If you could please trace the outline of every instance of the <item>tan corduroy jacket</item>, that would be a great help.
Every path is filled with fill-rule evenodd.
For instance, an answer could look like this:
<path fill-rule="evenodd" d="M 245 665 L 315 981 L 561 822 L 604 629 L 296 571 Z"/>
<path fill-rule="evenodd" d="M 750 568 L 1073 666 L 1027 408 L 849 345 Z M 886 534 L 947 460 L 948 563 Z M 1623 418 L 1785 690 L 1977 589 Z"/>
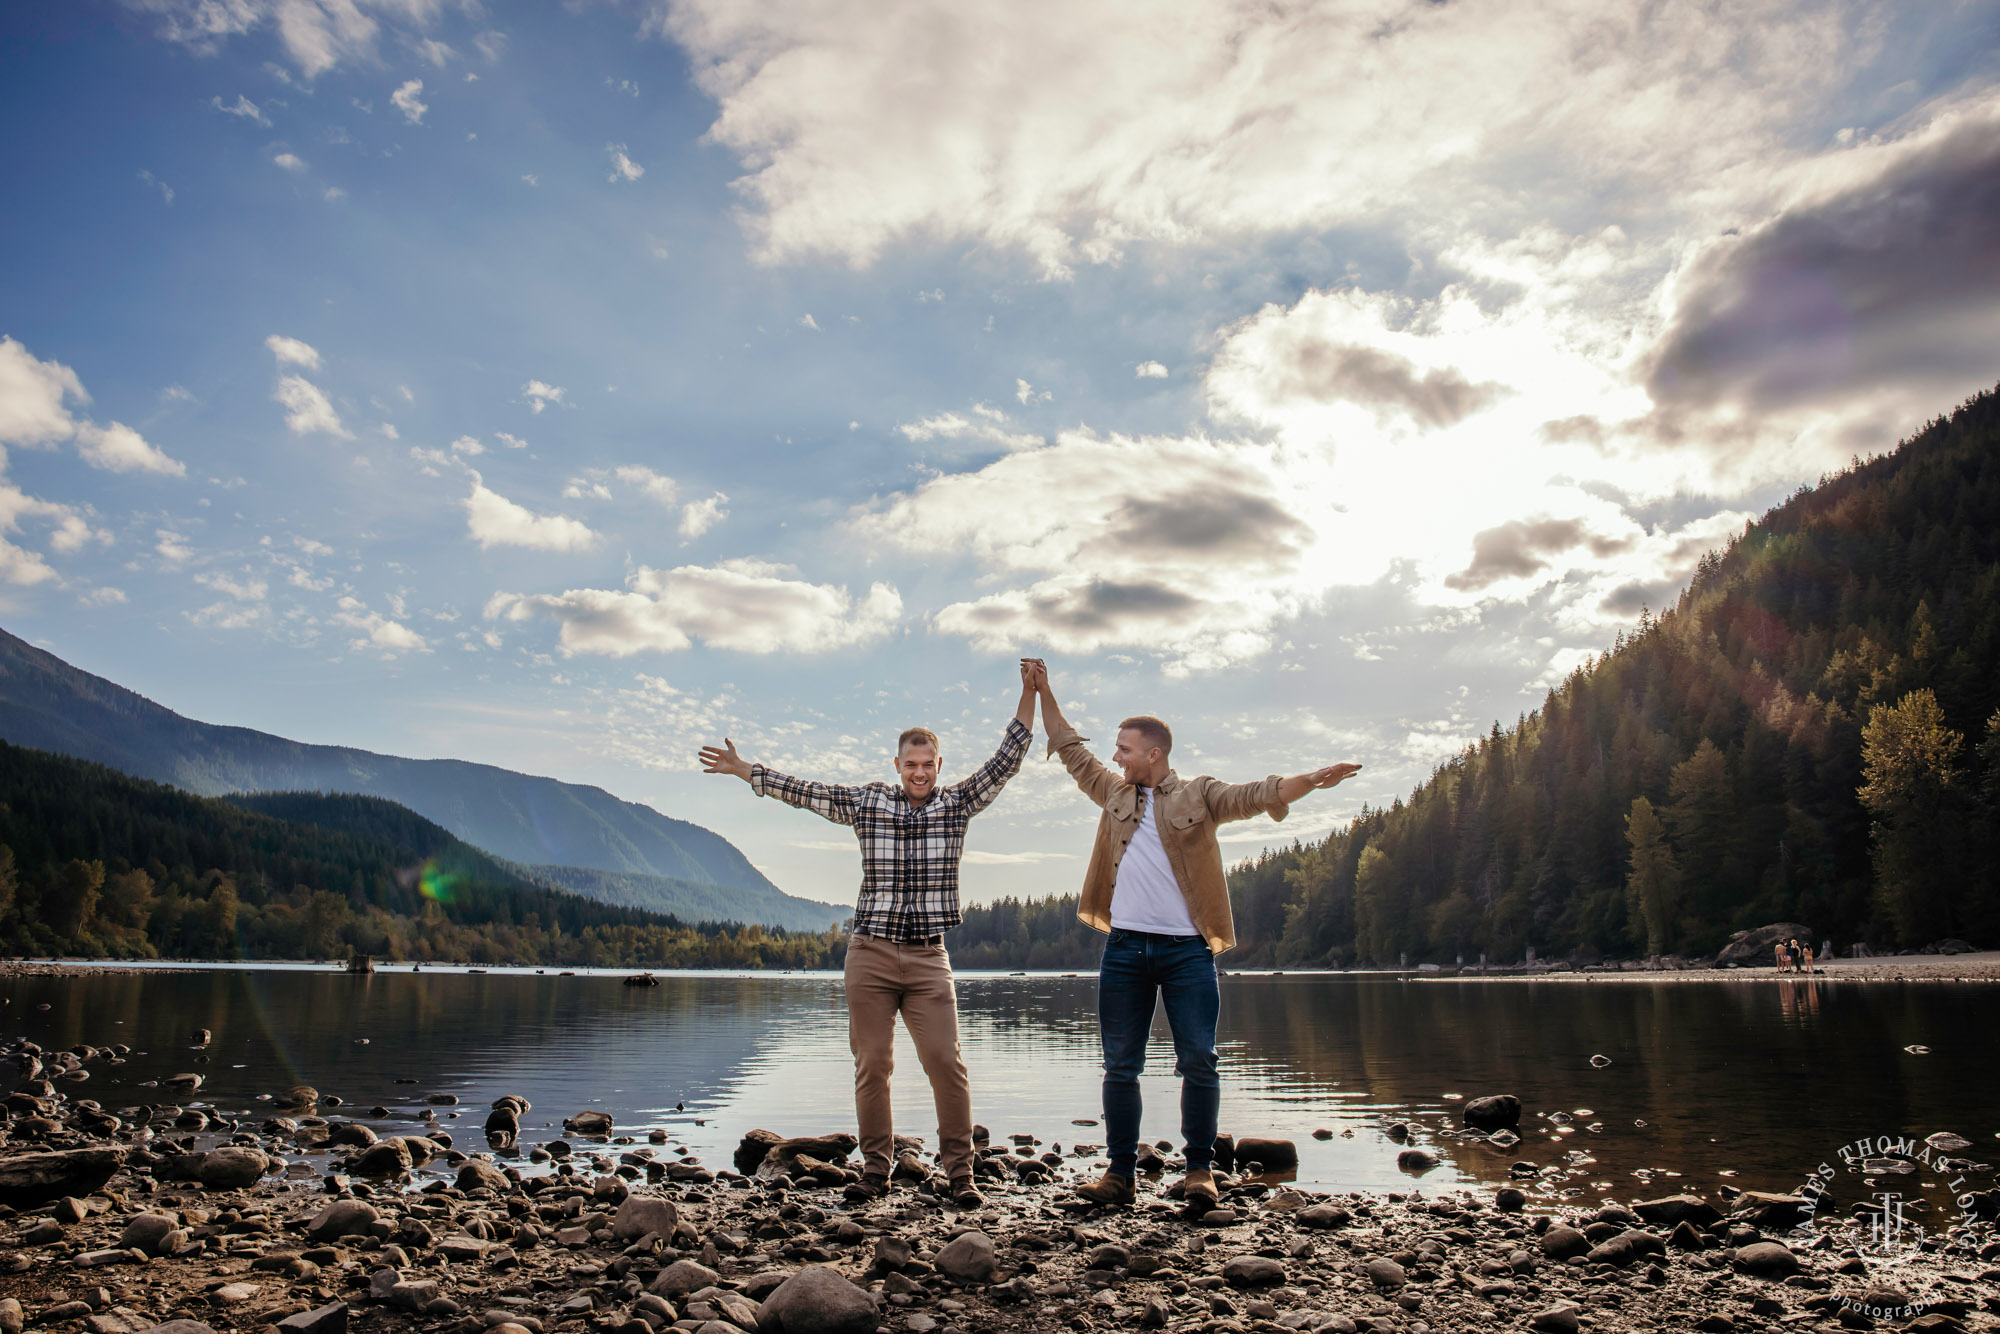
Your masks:
<path fill-rule="evenodd" d="M 1159 786 L 1156 820 L 1163 848 L 1188 905 L 1191 918 L 1213 952 L 1219 954 L 1235 945 L 1232 913 L 1216 828 L 1222 823 L 1268 813 L 1275 821 L 1284 819 L 1290 807 L 1279 798 L 1279 775 L 1244 784 L 1227 784 L 1205 775 L 1184 781 L 1170 770 Z M 1140 819 L 1138 788 L 1095 758 L 1073 726 L 1050 732 L 1048 754 L 1059 756 L 1081 790 L 1103 810 L 1080 898 L 1078 918 L 1095 929 L 1109 933 L 1113 893 L 1121 860 Z"/>

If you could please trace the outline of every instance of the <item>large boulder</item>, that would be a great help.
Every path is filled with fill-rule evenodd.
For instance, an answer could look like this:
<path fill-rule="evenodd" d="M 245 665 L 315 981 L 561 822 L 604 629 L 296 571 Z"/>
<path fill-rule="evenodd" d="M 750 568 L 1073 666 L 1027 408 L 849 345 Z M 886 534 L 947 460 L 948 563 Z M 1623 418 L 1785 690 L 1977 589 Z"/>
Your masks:
<path fill-rule="evenodd" d="M 478 1158 L 471 1158 L 460 1165 L 456 1180 L 456 1189 L 467 1192 L 483 1188 L 504 1194 L 511 1188 L 512 1182 L 503 1170 L 490 1161 Z"/>
<path fill-rule="evenodd" d="M 1234 1155 L 1240 1171 L 1245 1164 L 1254 1165 L 1263 1172 L 1278 1173 L 1291 1171 L 1298 1166 L 1298 1155 L 1295 1143 L 1289 1139 L 1245 1138 L 1234 1143 Z"/>
<path fill-rule="evenodd" d="M 754 1129 L 744 1136 L 734 1153 L 734 1164 L 738 1173 L 753 1174 L 768 1158 L 781 1161 L 795 1159 L 800 1153 L 825 1162 L 839 1163 L 857 1148 L 858 1140 L 854 1135 L 845 1133 L 826 1136 L 786 1138 L 768 1130 Z"/>
<path fill-rule="evenodd" d="M 402 1137 L 391 1137 L 379 1140 L 348 1160 L 347 1170 L 356 1175 L 371 1177 L 383 1177 L 399 1175 L 410 1171 L 413 1163 L 412 1150 Z"/>
<path fill-rule="evenodd" d="M 1522 1105 L 1519 1098 L 1509 1093 L 1479 1097 L 1466 1102 L 1461 1111 L 1462 1124 L 1466 1127 L 1488 1132 L 1516 1127 L 1520 1120 Z"/>
<path fill-rule="evenodd" d="M 1803 943 L 1817 939 L 1811 927 L 1793 922 L 1780 922 L 1733 934 L 1714 960 L 1716 967 L 1768 965 L 1774 963 L 1774 949 L 1777 944 L 1796 938 Z"/>
<path fill-rule="evenodd" d="M 611 1229 L 615 1240 L 628 1242 L 642 1238 L 649 1234 L 656 1234 L 663 1238 L 672 1238 L 679 1218 L 676 1206 L 670 1201 L 652 1196 L 629 1195 L 620 1206 L 612 1222 Z"/>
<path fill-rule="evenodd" d="M 1802 1266 L 1797 1256 L 1783 1244 L 1772 1241 L 1761 1241 L 1737 1248 L 1732 1263 L 1737 1272 L 1768 1279 L 1783 1279 L 1799 1272 Z"/>
<path fill-rule="evenodd" d="M 1705 1228 L 1719 1221 L 1720 1213 L 1699 1195 L 1682 1194 L 1645 1201 L 1634 1202 L 1632 1209 L 1644 1222 L 1671 1229 L 1685 1220 L 1697 1228 Z"/>
<path fill-rule="evenodd" d="M 1540 1248 L 1549 1259 L 1563 1261 L 1575 1256 L 1587 1254 L 1593 1245 L 1583 1232 L 1567 1225 L 1557 1224 L 1549 1228 L 1540 1239 Z"/>
<path fill-rule="evenodd" d="M 204 1187 L 218 1190 L 247 1188 L 255 1185 L 269 1169 L 271 1164 L 268 1156 L 259 1150 L 230 1144 L 212 1149 L 203 1156 L 199 1174 Z"/>
<path fill-rule="evenodd" d="M 362 1200 L 345 1199 L 333 1201 L 320 1210 L 307 1225 L 307 1235 L 312 1241 L 325 1242 L 335 1241 L 350 1235 L 369 1236 L 380 1215 L 374 1206 Z"/>
<path fill-rule="evenodd" d="M 681 1297 L 717 1283 L 719 1276 L 716 1271 L 691 1260 L 681 1259 L 667 1266 L 653 1281 L 647 1291 L 669 1297 Z"/>
<path fill-rule="evenodd" d="M 966 1283 L 990 1283 L 998 1270 L 993 1241 L 983 1233 L 975 1230 L 961 1234 L 939 1250 L 933 1260 L 936 1269 L 945 1276 Z"/>
<path fill-rule="evenodd" d="M 30 1209 L 66 1197 L 86 1197 L 101 1188 L 123 1163 L 127 1150 L 121 1147 L 72 1149 L 53 1152 L 21 1154 L 0 1158 L 0 1202 L 18 1210 Z"/>
<path fill-rule="evenodd" d="M 1792 1228 L 1806 1221 L 1830 1203 L 1830 1196 L 1822 1194 L 1815 1201 L 1802 1195 L 1747 1191 L 1737 1197 L 1731 1212 L 1731 1218 L 1764 1229 L 1780 1231 Z"/>
<path fill-rule="evenodd" d="M 159 1257 L 170 1253 L 187 1238 L 177 1218 L 167 1214 L 149 1211 L 133 1215 L 121 1233 L 118 1244 L 121 1249 L 138 1250 L 150 1256 Z"/>
<path fill-rule="evenodd" d="M 870 1295 L 829 1266 L 815 1265 L 800 1270 L 763 1299 L 757 1317 L 758 1329 L 769 1334 L 874 1334 L 878 1324 L 878 1313 Z"/>

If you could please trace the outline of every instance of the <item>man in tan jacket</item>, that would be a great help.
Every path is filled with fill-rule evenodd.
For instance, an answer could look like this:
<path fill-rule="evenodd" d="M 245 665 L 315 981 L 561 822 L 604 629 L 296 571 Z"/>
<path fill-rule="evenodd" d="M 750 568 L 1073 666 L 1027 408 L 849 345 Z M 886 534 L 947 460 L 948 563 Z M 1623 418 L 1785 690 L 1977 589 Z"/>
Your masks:
<path fill-rule="evenodd" d="M 1101 1180 L 1079 1188 L 1079 1195 L 1102 1204 L 1126 1204 L 1135 1198 L 1136 1157 L 1142 1107 L 1139 1082 L 1155 1005 L 1163 999 L 1182 1080 L 1182 1131 L 1186 1160 L 1185 1196 L 1192 1209 L 1213 1206 L 1218 1197 L 1210 1167 L 1220 1105 L 1215 1042 L 1220 997 L 1214 957 L 1236 943 L 1217 825 L 1265 813 L 1281 821 L 1292 803 L 1314 789 L 1331 788 L 1360 770 L 1359 764 L 1338 764 L 1301 774 L 1230 785 L 1204 775 L 1184 781 L 1169 767 L 1172 731 L 1157 718 L 1140 714 L 1120 723 L 1113 755 L 1116 771 L 1091 756 L 1081 735 L 1064 719 L 1041 659 L 1024 660 L 1039 696 L 1051 754 L 1058 755 L 1081 790 L 1103 810 L 1079 902 L 1079 919 L 1109 936 L 1100 964 L 1098 1003 L 1104 1065 L 1103 1100 L 1109 1167 Z"/>

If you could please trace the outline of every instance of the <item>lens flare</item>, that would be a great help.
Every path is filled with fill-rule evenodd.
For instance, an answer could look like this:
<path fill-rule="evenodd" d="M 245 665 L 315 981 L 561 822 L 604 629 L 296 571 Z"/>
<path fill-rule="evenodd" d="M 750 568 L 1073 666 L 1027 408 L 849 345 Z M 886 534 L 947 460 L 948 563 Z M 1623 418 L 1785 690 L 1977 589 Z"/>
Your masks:
<path fill-rule="evenodd" d="M 434 859 L 424 863 L 419 876 L 419 891 L 423 897 L 447 905 L 453 903 L 457 888 L 464 879 L 462 874 L 445 870 L 439 867 Z"/>

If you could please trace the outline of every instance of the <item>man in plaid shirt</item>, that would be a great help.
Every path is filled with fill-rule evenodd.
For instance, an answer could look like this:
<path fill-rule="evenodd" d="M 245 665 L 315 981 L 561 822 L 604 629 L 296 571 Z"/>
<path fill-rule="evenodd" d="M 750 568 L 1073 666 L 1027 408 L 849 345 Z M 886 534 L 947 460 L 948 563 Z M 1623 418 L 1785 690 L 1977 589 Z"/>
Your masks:
<path fill-rule="evenodd" d="M 804 780 L 743 760 L 730 740 L 699 752 L 705 772 L 738 775 L 760 796 L 770 796 L 854 829 L 862 854 L 863 877 L 846 953 L 845 980 L 864 1178 L 851 1192 L 862 1199 L 886 1192 L 895 1157 L 890 1092 L 895 1017 L 900 1012 L 931 1084 L 938 1118 L 939 1160 L 955 1202 L 970 1209 L 983 1202 L 974 1185 L 970 1085 L 959 1047 L 955 989 L 942 934 L 960 924 L 959 867 L 969 821 L 987 807 L 1019 769 L 1029 742 L 1036 694 L 1024 665 L 1022 695 L 998 751 L 968 778 L 940 789 L 938 738 L 926 728 L 910 728 L 899 737 L 894 766 L 898 784 L 837 785 Z"/>

